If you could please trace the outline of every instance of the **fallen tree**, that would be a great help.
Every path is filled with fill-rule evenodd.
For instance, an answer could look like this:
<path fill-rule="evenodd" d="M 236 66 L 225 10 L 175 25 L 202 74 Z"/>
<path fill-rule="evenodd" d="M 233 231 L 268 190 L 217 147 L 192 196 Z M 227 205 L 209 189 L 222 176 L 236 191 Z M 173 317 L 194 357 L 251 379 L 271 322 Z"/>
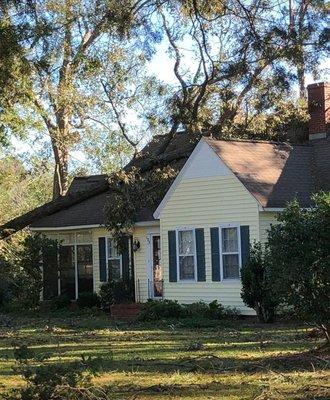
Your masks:
<path fill-rule="evenodd" d="M 113 184 L 113 178 L 111 175 L 87 190 L 74 193 L 69 193 L 65 196 L 57 198 L 26 213 L 7 222 L 0 227 L 0 241 L 7 238 L 18 231 L 28 226 L 39 219 L 55 213 L 61 210 L 65 209 L 106 191 L 112 192 L 118 190 L 118 182 Z M 162 167 L 179 160 L 186 159 L 192 152 L 179 150 L 155 156 L 151 155 L 145 158 L 143 156 L 134 158 L 133 160 L 124 167 L 123 171 L 127 173 L 135 169 L 141 174 L 145 173 L 156 167 Z"/>

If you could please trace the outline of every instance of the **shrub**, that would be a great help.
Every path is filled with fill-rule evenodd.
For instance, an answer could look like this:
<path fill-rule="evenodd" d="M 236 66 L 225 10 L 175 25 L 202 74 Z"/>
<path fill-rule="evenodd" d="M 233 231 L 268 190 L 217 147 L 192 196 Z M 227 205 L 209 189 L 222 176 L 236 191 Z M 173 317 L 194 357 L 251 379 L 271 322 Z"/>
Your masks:
<path fill-rule="evenodd" d="M 268 244 L 271 255 L 271 280 L 273 291 L 281 301 L 293 307 L 297 317 L 307 323 L 313 324 L 321 329 L 330 343 L 330 276 L 329 272 L 330 258 L 330 194 L 321 193 L 313 197 L 314 205 L 310 210 L 302 209 L 297 201 L 292 202 L 278 218 L 279 224 L 271 227 L 268 239 Z"/>
<path fill-rule="evenodd" d="M 179 318 L 185 316 L 185 311 L 183 307 L 176 301 L 168 300 L 148 300 L 147 302 L 142 304 L 140 310 L 138 318 L 142 321 L 151 321 L 158 320 L 164 318 Z"/>
<path fill-rule="evenodd" d="M 134 301 L 134 280 L 125 281 L 127 280 L 120 280 L 118 281 L 110 281 L 106 283 L 101 286 L 99 296 L 102 308 L 108 308 L 110 305 L 126 303 L 130 303 Z"/>
<path fill-rule="evenodd" d="M 71 304 L 71 300 L 69 295 L 65 294 L 61 294 L 61 295 L 54 297 L 51 301 L 50 299 L 51 308 L 56 309 L 63 309 L 68 308 Z"/>
<path fill-rule="evenodd" d="M 24 240 L 19 242 L 10 240 L 1 250 L 0 259 L 0 291 L 1 305 L 13 310 L 34 310 L 39 304 L 42 285 L 41 263 L 51 254 L 57 250 L 57 242 L 38 234 L 25 236 Z"/>
<path fill-rule="evenodd" d="M 139 319 L 142 321 L 153 321 L 155 320 L 172 318 L 176 319 L 180 318 L 203 319 L 213 319 L 232 318 L 239 315 L 239 311 L 235 309 L 223 306 L 215 300 L 209 304 L 202 302 L 197 302 L 190 304 L 181 305 L 177 301 L 169 300 L 148 300 L 146 303 L 142 304 L 139 314 Z"/>
<path fill-rule="evenodd" d="M 88 308 L 99 307 L 100 305 L 100 301 L 99 296 L 95 293 L 88 292 L 84 292 L 79 294 L 77 302 L 79 308 Z"/>
<path fill-rule="evenodd" d="M 203 317 L 208 317 L 209 311 L 209 305 L 204 302 L 201 301 L 190 304 L 187 304 L 181 307 L 185 308 L 185 312 L 186 316 L 191 317 L 200 317 L 205 318 Z"/>
<path fill-rule="evenodd" d="M 262 247 L 260 242 L 255 242 L 250 249 L 250 256 L 248 261 L 242 268 L 241 272 L 242 286 L 241 297 L 246 305 L 254 309 L 260 322 L 273 322 L 275 315 L 275 310 L 278 302 L 272 292 L 269 274 L 269 254 L 267 250 L 263 251 Z"/>

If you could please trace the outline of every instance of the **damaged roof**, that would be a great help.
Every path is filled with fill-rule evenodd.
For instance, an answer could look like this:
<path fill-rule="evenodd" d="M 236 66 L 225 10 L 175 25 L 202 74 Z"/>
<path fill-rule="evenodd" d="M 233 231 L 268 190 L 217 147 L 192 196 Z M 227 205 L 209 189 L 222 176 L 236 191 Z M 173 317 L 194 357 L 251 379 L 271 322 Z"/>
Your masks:
<path fill-rule="evenodd" d="M 212 149 L 222 160 L 256 199 L 263 208 L 281 208 L 294 198 L 298 199 L 302 207 L 310 206 L 312 193 L 321 189 L 330 191 L 330 138 L 312 141 L 305 145 L 291 145 L 287 143 L 268 142 L 262 141 L 216 140 L 205 136 L 204 139 Z M 39 220 L 30 226 L 37 228 L 48 228 L 104 224 L 104 206 L 107 199 L 111 202 L 111 192 L 107 191 L 102 193 Z M 182 133 L 178 133 L 172 140 L 166 150 L 165 155 L 181 152 L 187 155 L 169 164 L 179 171 L 183 166 L 201 137 Z M 155 137 L 128 166 L 134 166 L 139 167 L 146 159 L 156 156 L 157 151 L 166 139 L 166 135 Z M 107 175 L 95 175 L 93 176 L 75 178 L 70 186 L 69 193 L 88 190 L 106 179 Z M 136 222 L 153 221 L 153 213 L 162 199 L 152 208 L 140 208 Z"/>

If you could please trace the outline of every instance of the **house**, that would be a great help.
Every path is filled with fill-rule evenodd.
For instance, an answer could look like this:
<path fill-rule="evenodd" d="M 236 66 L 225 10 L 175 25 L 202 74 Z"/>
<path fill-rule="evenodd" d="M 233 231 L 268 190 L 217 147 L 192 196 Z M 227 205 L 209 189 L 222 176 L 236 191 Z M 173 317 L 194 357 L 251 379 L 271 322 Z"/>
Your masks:
<path fill-rule="evenodd" d="M 292 145 L 285 143 L 258 141 L 234 141 L 216 140 L 209 137 L 195 137 L 182 133 L 175 136 L 166 150 L 167 155 L 175 154 L 177 149 L 184 150 L 186 157 L 174 158 L 171 164 L 180 171 L 163 198 L 152 208 L 143 208 L 139 211 L 136 224 L 120 254 L 110 232 L 104 226 L 104 205 L 107 200 L 111 203 L 111 192 L 105 191 L 40 219 L 31 225 L 31 229 L 62 242 L 59 257 L 48 261 L 43 270 L 45 299 L 61 293 L 67 293 L 75 300 L 82 292 L 99 290 L 100 285 L 110 278 L 116 279 L 134 276 L 136 301 L 143 302 L 150 298 L 161 298 L 177 300 L 182 303 L 201 301 L 211 302 L 216 299 L 225 305 L 237 307 L 245 314 L 255 313 L 243 305 L 240 295 L 240 268 L 248 257 L 250 243 L 255 240 L 265 241 L 270 224 L 276 222 L 276 214 L 282 211 L 288 201 L 296 197 L 304 208 L 311 206 L 311 194 L 320 189 L 330 191 L 330 140 L 329 133 L 330 111 L 330 85 L 325 82 L 308 86 L 309 109 L 311 117 L 309 125 L 309 141 L 301 145 Z M 101 175 L 86 177 L 76 177 L 72 183 L 68 193 L 75 193 L 92 188 L 107 177 Z M 165 137 L 159 136 L 143 149 L 139 158 L 131 164 L 137 165 L 155 154 Z"/>

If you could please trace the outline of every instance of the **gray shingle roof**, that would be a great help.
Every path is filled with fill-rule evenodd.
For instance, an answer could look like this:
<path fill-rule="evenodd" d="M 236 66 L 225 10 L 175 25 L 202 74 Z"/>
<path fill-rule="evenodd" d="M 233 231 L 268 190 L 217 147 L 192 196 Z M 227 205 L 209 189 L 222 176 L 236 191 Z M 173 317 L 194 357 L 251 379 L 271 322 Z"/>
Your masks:
<path fill-rule="evenodd" d="M 107 200 L 111 202 L 111 192 L 106 191 L 74 205 L 48 216 L 42 218 L 32 224 L 31 227 L 36 228 L 47 228 L 76 226 L 93 225 L 104 225 L 104 207 Z M 174 154 L 180 151 L 189 155 L 197 144 L 200 136 L 192 136 L 182 133 L 178 133 L 172 140 L 166 150 L 165 154 L 168 155 Z M 75 177 L 70 187 L 68 193 L 77 193 L 90 189 L 107 179 L 107 175 L 94 175 L 86 177 Z M 130 162 L 131 166 L 139 167 L 144 160 L 155 156 L 158 149 L 167 137 L 163 135 L 154 137 L 152 141 L 146 146 L 143 149 L 137 157 Z M 158 203 L 151 208 L 142 208 L 138 211 L 137 218 L 137 222 L 154 221 L 153 214 L 158 205 Z M 179 171 L 182 167 L 188 157 L 184 157 L 171 163 L 171 166 Z"/>
<path fill-rule="evenodd" d="M 263 142 L 257 141 L 229 141 L 204 138 L 207 142 L 263 207 L 283 207 L 296 196 L 303 207 L 309 206 L 311 202 L 310 195 L 318 189 L 330 190 L 330 138 L 317 140 L 304 145 L 290 145 L 286 143 Z M 106 200 L 111 201 L 111 193 L 104 192 L 51 215 L 43 218 L 33 224 L 32 227 L 60 227 L 94 225 L 104 225 L 104 215 L 103 211 Z M 191 154 L 200 137 L 182 133 L 176 135 L 166 150 L 167 155 L 181 150 Z M 102 180 L 107 179 L 106 175 L 97 175 L 88 177 L 79 177 L 74 179 L 69 190 L 73 192 L 83 191 L 96 185 Z M 130 164 L 138 166 L 142 161 L 149 157 L 153 157 L 165 138 L 158 135 L 142 151 L 137 159 Z M 141 208 L 136 219 L 140 222 L 153 220 L 153 213 L 158 204 L 151 208 Z M 185 163 L 186 157 L 170 165 L 180 170 Z"/>

